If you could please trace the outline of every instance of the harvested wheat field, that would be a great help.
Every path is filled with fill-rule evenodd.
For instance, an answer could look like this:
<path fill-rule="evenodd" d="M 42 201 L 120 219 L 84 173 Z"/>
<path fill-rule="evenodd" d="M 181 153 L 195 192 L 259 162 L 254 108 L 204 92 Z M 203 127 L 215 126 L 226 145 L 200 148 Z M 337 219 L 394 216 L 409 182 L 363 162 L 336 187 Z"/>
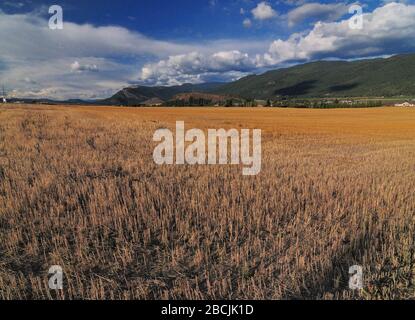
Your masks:
<path fill-rule="evenodd" d="M 0 107 L 0 299 L 399 299 L 415 298 L 415 109 L 391 108 L 319 110 L 297 109 L 147 108 L 133 109 L 129 108 L 10 105 Z M 256 176 L 242 176 L 240 166 L 157 166 L 151 156 L 157 143 L 151 141 L 154 131 L 161 127 L 173 128 L 177 120 L 184 120 L 187 128 L 262 128 L 262 172 Z M 64 272 L 64 290 L 57 292 L 48 289 L 48 268 L 53 265 L 61 265 Z M 348 288 L 349 268 L 353 265 L 362 265 L 364 273 L 364 290 L 353 291 Z"/>

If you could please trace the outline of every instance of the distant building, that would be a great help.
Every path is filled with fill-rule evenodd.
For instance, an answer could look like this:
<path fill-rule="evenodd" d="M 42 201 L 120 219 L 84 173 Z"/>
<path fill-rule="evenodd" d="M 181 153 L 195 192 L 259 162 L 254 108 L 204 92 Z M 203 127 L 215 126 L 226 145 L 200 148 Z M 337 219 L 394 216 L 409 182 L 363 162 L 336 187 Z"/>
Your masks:
<path fill-rule="evenodd" d="M 152 98 L 150 99 L 145 101 L 141 103 L 141 105 L 146 106 L 162 106 L 164 103 L 164 101 L 158 98 Z"/>
<path fill-rule="evenodd" d="M 263 107 L 267 106 L 267 101 L 265 100 L 256 100 L 258 99 L 254 100 L 254 103 L 257 104 L 255 105 L 259 107 Z"/>
<path fill-rule="evenodd" d="M 397 107 L 415 107 L 415 104 L 412 104 L 408 102 L 406 102 L 399 104 L 400 103 L 394 105 Z"/>

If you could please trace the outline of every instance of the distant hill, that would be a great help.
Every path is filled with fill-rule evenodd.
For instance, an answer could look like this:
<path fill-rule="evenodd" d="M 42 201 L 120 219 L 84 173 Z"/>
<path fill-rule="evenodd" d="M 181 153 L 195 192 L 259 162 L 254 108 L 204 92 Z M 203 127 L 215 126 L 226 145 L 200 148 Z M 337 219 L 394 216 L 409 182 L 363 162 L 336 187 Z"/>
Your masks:
<path fill-rule="evenodd" d="M 110 98 L 96 102 L 101 104 L 118 105 L 125 105 L 130 106 L 139 105 L 146 101 L 156 98 L 165 101 L 171 100 L 175 96 L 182 93 L 201 92 L 210 92 L 216 90 L 224 84 L 222 83 L 206 83 L 202 84 L 185 84 L 178 86 L 165 87 L 161 86 L 154 87 L 140 86 L 131 87 L 125 88 L 118 92 Z"/>
<path fill-rule="evenodd" d="M 383 96 L 387 97 L 404 95 L 409 96 L 415 96 L 415 54 L 399 55 L 386 59 L 380 59 L 362 60 L 350 62 L 338 61 L 320 61 L 267 72 L 261 75 L 253 75 L 225 85 L 215 90 L 216 93 L 234 95 L 245 98 L 266 99 L 274 99 L 278 97 L 325 97 L 329 96 L 336 97 L 375 97 Z"/>

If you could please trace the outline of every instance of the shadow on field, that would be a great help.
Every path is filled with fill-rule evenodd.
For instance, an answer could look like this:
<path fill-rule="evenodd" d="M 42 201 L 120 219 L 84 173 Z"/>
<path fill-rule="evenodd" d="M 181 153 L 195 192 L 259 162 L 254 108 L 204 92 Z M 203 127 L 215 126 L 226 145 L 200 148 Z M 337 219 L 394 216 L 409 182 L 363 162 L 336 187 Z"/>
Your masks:
<path fill-rule="evenodd" d="M 338 248 L 329 265 L 319 271 L 309 272 L 304 275 L 304 284 L 297 294 L 287 295 L 283 299 L 315 300 L 320 299 L 376 299 L 380 297 L 388 299 L 394 299 L 405 296 L 413 297 L 415 282 L 414 276 L 415 260 L 415 236 L 411 225 L 406 230 L 393 238 L 393 242 L 389 239 L 386 230 L 390 230 L 392 226 L 397 225 L 397 221 L 377 221 L 377 217 L 372 217 L 372 221 L 366 220 L 356 238 L 344 241 L 342 246 Z M 349 268 L 354 265 L 360 265 L 363 269 L 363 278 L 364 292 L 349 289 Z M 320 266 L 316 266 L 314 270 L 318 270 Z M 372 225 L 377 225 L 375 229 Z M 402 288 L 409 288 L 408 290 Z"/>
<path fill-rule="evenodd" d="M 345 290 L 349 290 L 349 268 L 354 265 L 362 265 L 362 260 L 366 250 L 364 247 L 368 240 L 362 237 L 353 243 L 345 244 L 331 260 L 331 264 L 317 274 L 310 272 L 304 276 L 305 282 L 305 286 L 298 295 L 291 296 L 287 296 L 286 299 L 294 299 L 307 300 L 324 299 L 339 298 L 339 295 Z M 355 296 L 355 292 L 350 291 L 351 298 Z"/>

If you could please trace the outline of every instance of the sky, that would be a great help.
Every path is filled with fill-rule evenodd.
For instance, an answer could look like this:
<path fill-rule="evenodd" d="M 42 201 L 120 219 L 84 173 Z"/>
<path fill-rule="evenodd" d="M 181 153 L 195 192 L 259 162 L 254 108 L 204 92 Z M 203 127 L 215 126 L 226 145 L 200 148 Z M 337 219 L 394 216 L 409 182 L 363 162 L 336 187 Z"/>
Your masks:
<path fill-rule="evenodd" d="M 0 84 L 5 86 L 8 96 L 33 98 L 70 99 L 95 99 L 108 97 L 124 87 L 136 85 L 179 85 L 185 83 L 224 82 L 232 81 L 251 74 L 259 74 L 265 71 L 317 60 L 350 60 L 375 57 L 385 57 L 395 54 L 415 52 L 415 0 L 397 1 L 380 0 L 352 1 L 283 0 L 256 1 L 252 0 L 117 0 L 56 0 L 52 2 L 40 0 L 0 0 Z M 63 14 L 63 28 L 50 28 L 50 20 L 56 12 L 48 13 L 52 5 L 61 6 Z M 361 27 L 357 27 L 356 11 L 348 11 L 356 7 L 362 10 Z"/>

